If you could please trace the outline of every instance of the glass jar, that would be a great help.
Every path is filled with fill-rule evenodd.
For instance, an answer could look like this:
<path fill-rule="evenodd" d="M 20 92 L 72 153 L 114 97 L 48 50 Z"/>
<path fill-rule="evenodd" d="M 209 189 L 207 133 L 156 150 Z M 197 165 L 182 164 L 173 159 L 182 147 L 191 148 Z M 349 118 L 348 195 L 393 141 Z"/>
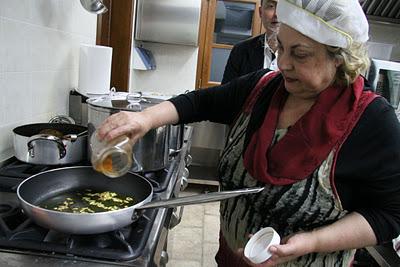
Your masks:
<path fill-rule="evenodd" d="M 104 140 L 100 141 L 97 136 L 97 129 L 92 135 L 90 140 L 91 154 L 91 162 L 93 167 L 96 171 L 101 172 L 107 176 L 112 178 L 119 177 L 127 173 L 131 169 L 132 165 L 132 147 L 133 145 L 129 138 L 126 135 L 120 136 L 108 142 Z"/>

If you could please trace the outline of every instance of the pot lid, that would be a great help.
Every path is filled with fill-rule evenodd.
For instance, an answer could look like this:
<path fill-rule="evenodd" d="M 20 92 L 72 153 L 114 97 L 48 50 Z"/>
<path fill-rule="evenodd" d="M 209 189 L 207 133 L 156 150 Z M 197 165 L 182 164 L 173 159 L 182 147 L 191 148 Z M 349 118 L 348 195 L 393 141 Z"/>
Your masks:
<path fill-rule="evenodd" d="M 167 97 L 161 98 L 144 96 L 141 92 L 128 93 L 126 92 L 112 92 L 108 95 L 104 95 L 99 97 L 89 98 L 87 101 L 88 104 L 99 107 L 111 109 L 133 111 L 139 111 L 143 110 L 148 107 L 158 104 L 171 97 L 165 98 Z"/>

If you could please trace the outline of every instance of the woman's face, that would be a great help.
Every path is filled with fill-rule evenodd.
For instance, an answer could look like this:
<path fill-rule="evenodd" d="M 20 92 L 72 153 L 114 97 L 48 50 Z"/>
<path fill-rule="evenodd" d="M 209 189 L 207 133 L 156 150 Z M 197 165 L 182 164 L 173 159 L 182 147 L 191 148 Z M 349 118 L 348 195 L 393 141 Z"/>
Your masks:
<path fill-rule="evenodd" d="M 283 75 L 286 89 L 291 94 L 303 98 L 313 98 L 317 97 L 319 93 L 333 83 L 339 62 L 329 56 L 325 45 L 317 42 L 303 35 L 297 31 L 282 23 L 278 36 L 278 66 Z"/>

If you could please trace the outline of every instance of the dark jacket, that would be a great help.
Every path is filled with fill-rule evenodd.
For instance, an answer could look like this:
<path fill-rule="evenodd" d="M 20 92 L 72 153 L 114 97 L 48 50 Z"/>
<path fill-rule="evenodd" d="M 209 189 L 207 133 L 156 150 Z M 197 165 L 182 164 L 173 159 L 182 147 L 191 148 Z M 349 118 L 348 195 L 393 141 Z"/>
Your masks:
<path fill-rule="evenodd" d="M 255 37 L 246 40 L 239 43 L 234 46 L 231 52 L 226 65 L 222 81 L 222 85 L 226 83 L 237 77 L 259 70 L 263 68 L 264 60 L 264 33 Z"/>

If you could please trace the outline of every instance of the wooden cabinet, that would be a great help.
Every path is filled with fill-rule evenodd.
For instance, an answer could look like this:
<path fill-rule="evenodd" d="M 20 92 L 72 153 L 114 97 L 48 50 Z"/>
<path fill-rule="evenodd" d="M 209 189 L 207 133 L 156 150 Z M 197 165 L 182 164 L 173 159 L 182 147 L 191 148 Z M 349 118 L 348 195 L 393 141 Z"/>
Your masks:
<path fill-rule="evenodd" d="M 226 63 L 233 45 L 241 41 L 260 34 L 262 30 L 261 20 L 258 13 L 260 5 L 260 0 L 232 0 L 228 1 L 222 0 L 202 0 L 200 36 L 200 43 L 198 61 L 196 84 L 196 88 L 203 88 L 218 85 L 220 84 Z"/>

